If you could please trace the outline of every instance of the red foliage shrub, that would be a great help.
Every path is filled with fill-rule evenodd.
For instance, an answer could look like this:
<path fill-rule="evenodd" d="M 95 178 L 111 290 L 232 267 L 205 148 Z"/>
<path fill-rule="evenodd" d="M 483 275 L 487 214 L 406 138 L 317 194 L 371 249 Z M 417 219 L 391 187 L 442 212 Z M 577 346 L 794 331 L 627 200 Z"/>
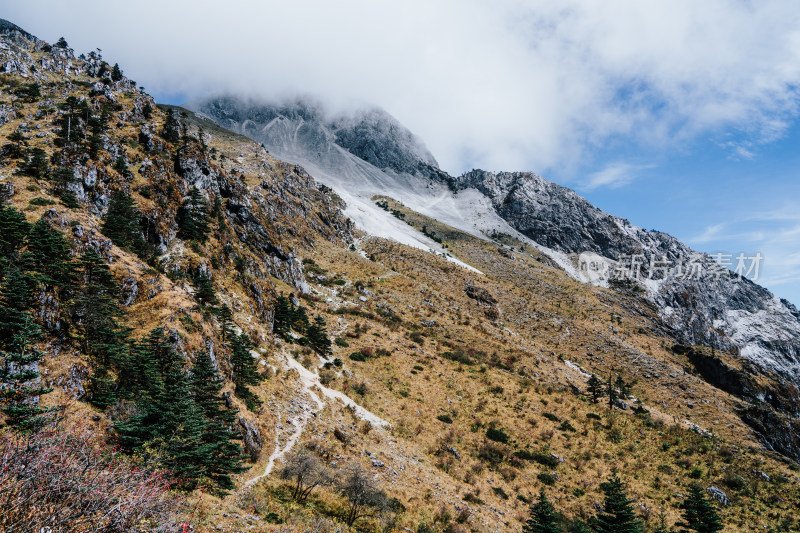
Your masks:
<path fill-rule="evenodd" d="M 0 432 L 0 529 L 6 533 L 35 531 L 82 532 L 156 531 L 169 525 L 180 501 L 168 492 L 171 482 L 164 473 L 140 467 L 116 451 L 99 445 L 92 432 L 84 427 L 71 430 L 48 428 L 37 433 L 23 434 Z"/>

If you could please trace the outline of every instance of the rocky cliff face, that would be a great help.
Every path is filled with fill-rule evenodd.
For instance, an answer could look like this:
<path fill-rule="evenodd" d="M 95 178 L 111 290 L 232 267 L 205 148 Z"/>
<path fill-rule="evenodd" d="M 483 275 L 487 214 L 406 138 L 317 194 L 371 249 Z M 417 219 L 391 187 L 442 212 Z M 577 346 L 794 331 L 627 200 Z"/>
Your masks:
<path fill-rule="evenodd" d="M 497 212 L 515 228 L 537 242 L 560 252 L 577 255 L 579 270 L 595 269 L 595 279 L 616 285 L 621 280 L 630 279 L 645 288 L 644 296 L 656 303 L 663 321 L 682 343 L 707 345 L 740 354 L 762 369 L 774 372 L 796 382 L 800 377 L 800 322 L 792 305 L 777 298 L 764 288 L 722 267 L 710 256 L 696 252 L 668 234 L 644 230 L 598 209 L 574 192 L 529 172 L 497 173 L 474 170 L 451 180 L 455 189 L 475 188 L 490 198 Z M 585 261 L 589 252 L 593 265 Z"/>
<path fill-rule="evenodd" d="M 269 103 L 243 100 L 231 97 L 221 97 L 192 106 L 224 126 L 262 142 L 276 152 L 295 151 L 299 146 L 308 150 L 329 151 L 334 144 L 379 169 L 388 169 L 395 172 L 440 179 L 448 176 L 440 170 L 435 159 L 420 140 L 393 117 L 380 108 L 361 109 L 350 113 L 330 113 L 319 103 L 304 97 L 279 103 Z"/>
<path fill-rule="evenodd" d="M 320 167 L 340 178 L 331 184 L 342 195 L 364 186 L 359 183 L 365 171 L 350 174 L 341 163 L 330 163 L 344 151 L 355 156 L 377 176 L 369 193 L 378 194 L 382 186 L 400 201 L 425 204 L 416 197 L 427 192 L 431 204 L 440 203 L 444 193 L 419 181 L 414 184 L 409 176 L 447 185 L 453 191 L 476 191 L 490 203 L 491 209 L 511 227 L 547 249 L 570 258 L 581 280 L 641 292 L 642 296 L 656 304 L 662 320 L 680 343 L 712 346 L 741 355 L 761 369 L 796 383 L 800 378 L 800 320 L 794 308 L 751 281 L 719 266 L 710 256 L 696 252 L 673 237 L 662 232 L 646 231 L 596 208 L 573 191 L 528 172 L 488 172 L 477 169 L 455 178 L 440 170 L 431 154 L 414 135 L 383 111 L 372 109 L 330 118 L 319 105 L 300 99 L 285 104 L 248 103 L 229 96 L 208 101 L 195 107 L 221 125 L 260 141 L 271 151 L 310 166 Z M 467 210 L 453 209 L 454 216 L 466 219 L 480 216 Z"/>

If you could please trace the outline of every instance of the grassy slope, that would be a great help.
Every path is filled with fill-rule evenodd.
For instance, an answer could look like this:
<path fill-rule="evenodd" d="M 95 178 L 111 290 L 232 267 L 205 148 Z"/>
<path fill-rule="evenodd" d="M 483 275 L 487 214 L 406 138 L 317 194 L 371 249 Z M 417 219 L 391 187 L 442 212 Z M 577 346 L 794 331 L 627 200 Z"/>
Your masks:
<path fill-rule="evenodd" d="M 371 427 L 342 405 L 331 402 L 306 425 L 301 440 L 338 465 L 355 462 L 375 472 L 388 492 L 407 507 L 398 517 L 400 525 L 414 529 L 422 520 L 443 529 L 446 516 L 466 518 L 463 525 L 473 530 L 518 530 L 528 508 L 517 496 L 529 498 L 542 486 L 538 474 L 551 473 L 557 481 L 548 491 L 557 507 L 572 517 L 592 515 L 600 481 L 619 472 L 644 514 L 666 510 L 671 522 L 693 474 L 701 484 L 722 486 L 733 501 L 723 512 L 730 531 L 748 531 L 789 519 L 798 497 L 796 473 L 774 456 L 764 452 L 732 411 L 738 401 L 686 372 L 687 361 L 670 351 L 671 341 L 660 334 L 655 313 L 635 297 L 581 285 L 552 267 L 533 250 L 519 251 L 519 243 L 500 238 L 515 249 L 513 260 L 499 253 L 498 244 L 479 240 L 392 204 L 413 225 L 436 233 L 456 256 L 483 272 L 483 276 L 464 270 L 439 257 L 384 240 L 365 238 L 358 245 L 374 262 L 317 229 L 314 216 L 287 215 L 298 202 L 277 192 L 284 181 L 302 181 L 302 172 L 269 157 L 256 144 L 187 115 L 190 130 L 204 123 L 209 145 L 226 157 L 210 164 L 222 172 L 233 174 L 268 206 L 278 206 L 278 214 L 269 227 L 275 241 L 309 261 L 306 270 L 342 280 L 344 285 L 312 282 L 313 295 L 303 303 L 327 318 L 331 333 L 350 345 L 334 347 L 345 368 L 329 385 L 392 424 L 390 429 Z M 311 368 L 321 363 L 317 357 L 298 347 L 273 340 L 249 286 L 256 282 L 268 297 L 292 289 L 275 278 L 239 273 L 224 259 L 213 277 L 220 298 L 233 307 L 237 325 L 261 340 L 260 357 L 275 371 L 258 391 L 265 403 L 260 412 L 241 414 L 258 422 L 263 432 L 264 452 L 241 482 L 260 474 L 275 443 L 284 444 L 291 434 L 286 415 L 314 406 L 296 371 L 286 369 L 288 356 Z M 116 276 L 135 276 L 143 295 L 130 308 L 129 322 L 139 336 L 158 324 L 178 330 L 190 354 L 210 338 L 219 342 L 216 322 L 194 302 L 191 284 L 149 266 L 113 246 L 110 251 Z M 250 489 L 222 499 L 193 497 L 187 512 L 198 530 L 276 530 L 280 527 L 247 518 L 255 509 L 261 518 L 271 511 L 301 528 L 311 527 L 318 515 L 335 512 L 341 502 L 331 492 L 321 489 L 307 507 L 286 500 L 274 475 Z M 52 207 L 64 232 L 78 223 L 99 238 L 99 215 L 85 208 L 69 210 L 59 205 L 46 186 L 3 169 L 4 179 L 15 184 L 13 203 L 33 220 Z M 585 377 L 566 362 L 603 376 L 615 371 L 636 382 L 633 392 L 651 412 L 644 417 L 592 404 L 585 398 Z M 110 135 L 124 142 L 134 177 L 126 184 L 144 212 L 158 212 L 160 200 L 175 204 L 176 198 L 141 195 L 142 187 L 153 187 L 159 176 L 139 173 L 140 163 L 149 157 L 135 142 L 141 124 L 121 119 Z M 194 249 L 174 240 L 168 252 L 174 265 L 186 270 L 221 253 L 227 243 L 256 268 L 265 258 L 228 233 Z M 22 121 L 49 134 L 29 141 L 52 152 L 52 117 L 35 118 L 36 103 L 18 107 L 18 118 L 0 128 L 0 144 Z M 86 364 L 79 352 L 50 355 L 44 367 L 48 381 L 57 384 L 73 364 Z M 64 79 L 52 75 L 44 99 L 55 103 L 69 94 L 86 95 L 86 87 L 64 85 Z M 512 457 L 522 451 L 558 454 L 565 461 L 552 468 Z M 467 297 L 466 284 L 484 287 L 497 301 L 496 308 Z M 391 354 L 355 363 L 347 355 L 362 349 L 384 349 Z M 484 438 L 488 428 L 502 429 L 512 438 L 508 445 L 494 445 Z M 96 413 L 82 402 L 71 403 L 74 418 L 90 419 Z M 119 94 L 123 111 L 132 111 L 136 94 Z M 462 353 L 474 364 L 460 363 L 440 356 L 443 352 Z M 332 436 L 335 428 L 344 429 L 353 438 L 347 446 Z M 714 433 L 708 440 L 689 429 L 686 420 Z M 53 206 L 31 206 L 33 197 L 51 198 Z M 46 402 L 66 400 L 59 386 Z M 365 449 L 386 466 L 374 467 Z M 755 470 L 766 472 L 773 481 L 764 482 Z M 164 116 L 158 112 L 153 122 L 158 128 Z M 366 383 L 363 396 L 353 390 Z M 98 428 L 110 423 L 101 415 Z M 451 425 L 437 419 L 448 414 Z M 445 446 L 459 452 L 458 460 Z"/>

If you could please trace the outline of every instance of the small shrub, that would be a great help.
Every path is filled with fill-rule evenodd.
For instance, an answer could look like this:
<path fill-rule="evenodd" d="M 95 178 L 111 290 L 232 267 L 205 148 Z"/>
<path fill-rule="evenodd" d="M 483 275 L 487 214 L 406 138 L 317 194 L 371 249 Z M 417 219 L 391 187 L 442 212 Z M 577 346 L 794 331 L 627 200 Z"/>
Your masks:
<path fill-rule="evenodd" d="M 359 382 L 351 387 L 353 391 L 361 396 L 365 396 L 369 391 L 367 384 L 363 382 Z"/>
<path fill-rule="evenodd" d="M 504 432 L 504 431 L 499 429 L 489 428 L 486 433 L 486 437 L 490 440 L 506 444 L 510 439 L 509 435 Z"/>
<path fill-rule="evenodd" d="M 483 505 L 485 502 L 480 498 L 479 498 L 477 494 L 471 492 L 466 494 L 465 494 L 463 498 L 462 498 L 465 502 L 479 505 Z"/>
<path fill-rule="evenodd" d="M 442 414 L 437 416 L 438 420 L 447 424 L 451 424 L 453 421 L 451 417 L 447 414 Z"/>
<path fill-rule="evenodd" d="M 349 343 L 343 338 L 341 337 L 337 337 L 334 342 L 337 346 L 342 347 L 344 348 L 349 347 Z"/>
<path fill-rule="evenodd" d="M 540 473 L 536 476 L 538 480 L 545 485 L 551 486 L 555 484 L 556 480 L 555 479 L 551 474 L 545 473 Z"/>
<path fill-rule="evenodd" d="M 703 477 L 704 473 L 702 469 L 698 467 L 694 467 L 689 473 L 688 476 L 693 479 L 699 479 Z"/>
<path fill-rule="evenodd" d="M 320 372 L 319 377 L 320 383 L 325 386 L 329 385 L 336 377 L 336 375 L 333 371 L 327 370 L 323 370 L 325 371 Z"/>
<path fill-rule="evenodd" d="M 598 415 L 594 413 L 587 413 L 586 416 L 587 419 L 595 420 L 600 421 L 601 419 L 602 418 Z"/>
<path fill-rule="evenodd" d="M 420 345 L 424 345 L 424 339 L 421 333 L 417 332 L 413 332 L 409 334 L 409 339 L 414 342 Z"/>
<path fill-rule="evenodd" d="M 509 498 L 508 494 L 500 487 L 492 487 L 493 492 L 499 497 L 504 500 L 508 500 Z"/>
<path fill-rule="evenodd" d="M 572 492 L 575 497 L 581 497 L 585 495 L 585 491 L 581 488 L 574 488 Z"/>
<path fill-rule="evenodd" d="M 359 362 L 364 362 L 368 359 L 367 358 L 363 353 L 359 352 L 354 352 L 349 355 L 349 359 Z"/>
<path fill-rule="evenodd" d="M 570 422 L 566 420 L 564 420 L 559 427 L 559 430 L 563 431 L 574 432 L 577 430 L 572 426 Z"/>
<path fill-rule="evenodd" d="M 549 412 L 546 412 L 542 414 L 542 416 L 554 422 L 559 422 L 561 421 L 559 417 L 554 414 Z"/>
<path fill-rule="evenodd" d="M 33 198 L 29 201 L 29 205 L 36 206 L 46 206 L 53 205 L 57 203 L 52 200 L 38 196 Z"/>

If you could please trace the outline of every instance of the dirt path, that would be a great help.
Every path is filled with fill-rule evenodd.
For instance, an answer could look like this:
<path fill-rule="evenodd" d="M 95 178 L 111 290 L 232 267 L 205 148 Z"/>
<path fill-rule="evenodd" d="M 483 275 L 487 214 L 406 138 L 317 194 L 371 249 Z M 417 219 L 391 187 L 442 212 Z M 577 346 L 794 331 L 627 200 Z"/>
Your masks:
<path fill-rule="evenodd" d="M 352 409 L 356 416 L 379 428 L 389 427 L 389 423 L 356 403 L 350 398 L 339 391 L 326 387 L 320 383 L 318 374 L 307 369 L 292 357 L 284 352 L 280 352 L 281 363 L 285 370 L 295 370 L 298 374 L 301 388 L 295 398 L 299 400 L 300 410 L 299 414 L 287 417 L 285 424 L 281 422 L 282 416 L 279 412 L 276 428 L 275 446 L 262 473 L 244 483 L 242 489 L 249 488 L 272 472 L 277 462 L 293 449 L 299 440 L 312 417 L 325 408 L 328 402 L 341 403 Z M 281 437 L 286 435 L 283 425 L 295 428 L 283 442 Z M 298 399 L 301 394 L 304 400 Z M 323 397 L 316 392 L 320 391 Z"/>

